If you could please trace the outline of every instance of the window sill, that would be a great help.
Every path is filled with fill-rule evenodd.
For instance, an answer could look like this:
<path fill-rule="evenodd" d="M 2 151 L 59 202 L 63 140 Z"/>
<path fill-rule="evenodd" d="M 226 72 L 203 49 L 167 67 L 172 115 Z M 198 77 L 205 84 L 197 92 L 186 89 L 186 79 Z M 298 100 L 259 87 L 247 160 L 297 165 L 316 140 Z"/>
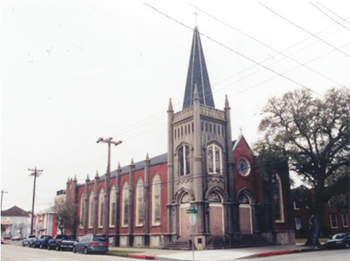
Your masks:
<path fill-rule="evenodd" d="M 151 225 L 153 226 L 151 227 L 158 227 L 162 225 L 159 223 L 155 223 Z"/>

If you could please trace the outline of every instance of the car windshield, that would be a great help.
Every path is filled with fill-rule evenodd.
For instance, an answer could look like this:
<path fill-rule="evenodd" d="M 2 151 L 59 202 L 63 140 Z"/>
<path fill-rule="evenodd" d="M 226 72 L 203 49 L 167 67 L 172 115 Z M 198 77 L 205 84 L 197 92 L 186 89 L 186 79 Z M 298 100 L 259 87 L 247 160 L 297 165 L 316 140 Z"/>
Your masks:
<path fill-rule="evenodd" d="M 104 236 L 94 236 L 93 239 L 93 241 L 100 241 L 105 242 L 106 240 Z"/>
<path fill-rule="evenodd" d="M 333 236 L 332 239 L 343 239 L 345 235 L 346 234 L 337 234 Z"/>

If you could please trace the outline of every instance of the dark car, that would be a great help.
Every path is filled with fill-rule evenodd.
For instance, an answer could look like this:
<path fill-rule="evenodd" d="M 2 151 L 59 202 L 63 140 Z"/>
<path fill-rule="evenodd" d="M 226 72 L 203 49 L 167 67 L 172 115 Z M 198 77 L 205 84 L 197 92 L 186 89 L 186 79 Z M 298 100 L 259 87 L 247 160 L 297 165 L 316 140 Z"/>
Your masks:
<path fill-rule="evenodd" d="M 27 246 L 32 247 L 33 243 L 33 242 L 36 238 L 36 235 L 27 235 L 27 237 L 26 238 L 22 240 L 22 245 L 23 247 Z"/>
<path fill-rule="evenodd" d="M 350 233 L 338 233 L 340 234 L 336 234 L 329 240 L 325 243 L 325 247 L 328 248 L 349 248 L 350 244 Z"/>
<path fill-rule="evenodd" d="M 52 236 L 46 235 L 42 235 L 40 236 L 33 241 L 33 246 L 34 248 L 39 247 L 40 249 L 47 248 L 48 242 L 51 238 L 52 240 Z"/>
<path fill-rule="evenodd" d="M 56 234 L 54 238 L 49 240 L 47 244 L 47 248 L 48 250 L 53 249 L 57 249 L 55 250 L 59 251 L 62 249 L 72 249 L 75 242 L 76 241 L 73 241 L 69 235 Z"/>
<path fill-rule="evenodd" d="M 107 253 L 108 251 L 108 244 L 104 235 L 99 236 L 97 235 L 88 234 L 81 237 L 77 243 L 76 241 L 73 247 L 73 253 L 80 252 L 85 253 L 83 254 L 94 253 Z"/>

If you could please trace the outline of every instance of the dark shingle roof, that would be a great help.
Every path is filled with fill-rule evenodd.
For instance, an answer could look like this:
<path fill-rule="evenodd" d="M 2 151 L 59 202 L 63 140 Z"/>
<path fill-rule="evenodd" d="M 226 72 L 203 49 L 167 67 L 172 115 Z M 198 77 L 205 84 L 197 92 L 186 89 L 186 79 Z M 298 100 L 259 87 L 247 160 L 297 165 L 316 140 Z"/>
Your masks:
<path fill-rule="evenodd" d="M 30 212 L 28 212 L 16 206 L 13 207 L 7 210 L 1 211 L 1 216 L 5 216 L 18 217 L 16 216 L 28 217 L 30 216 Z"/>

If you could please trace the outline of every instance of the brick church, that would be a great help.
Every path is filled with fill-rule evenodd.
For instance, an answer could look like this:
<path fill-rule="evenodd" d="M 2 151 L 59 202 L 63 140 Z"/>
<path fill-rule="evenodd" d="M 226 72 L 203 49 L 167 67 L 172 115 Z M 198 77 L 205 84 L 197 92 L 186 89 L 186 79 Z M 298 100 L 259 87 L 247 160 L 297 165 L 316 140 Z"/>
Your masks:
<path fill-rule="evenodd" d="M 67 201 L 75 203 L 78 220 L 75 231 L 69 231 L 74 235 L 78 236 L 88 233 L 108 235 L 110 243 L 119 246 L 183 248 L 192 244 L 192 234 L 196 249 L 209 249 L 219 247 L 237 247 L 270 244 L 285 244 L 294 243 L 294 227 L 290 194 L 289 174 L 287 164 L 278 170 L 268 172 L 264 170 L 264 165 L 253 154 L 246 140 L 242 135 L 233 141 L 231 135 L 231 119 L 229 102 L 227 96 L 222 110 L 215 107 L 210 83 L 199 32 L 195 26 L 193 37 L 184 98 L 182 111 L 174 112 L 170 99 L 168 109 L 168 152 L 151 158 L 147 155 L 145 160 L 121 167 L 102 176 L 87 177 L 84 183 L 78 183 L 77 178 L 67 180 Z M 197 210 L 195 225 L 191 228 L 187 211 L 191 205 Z"/>

